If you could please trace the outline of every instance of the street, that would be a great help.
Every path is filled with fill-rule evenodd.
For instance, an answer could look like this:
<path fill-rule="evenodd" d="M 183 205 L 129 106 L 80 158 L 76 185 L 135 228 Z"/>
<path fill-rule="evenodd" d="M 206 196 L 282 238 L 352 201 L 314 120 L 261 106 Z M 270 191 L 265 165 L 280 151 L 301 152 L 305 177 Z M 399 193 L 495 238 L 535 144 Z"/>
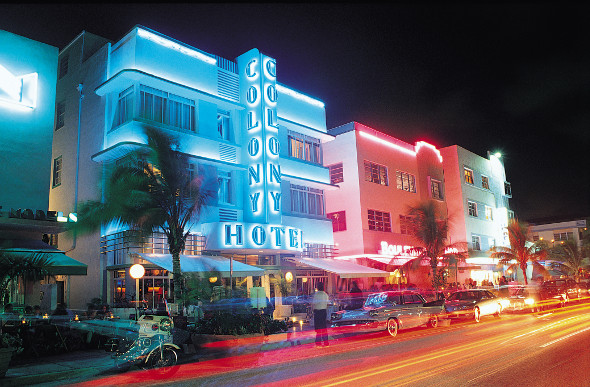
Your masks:
<path fill-rule="evenodd" d="M 311 386 L 361 385 L 365 386 L 388 385 L 421 386 L 426 385 L 449 386 L 496 386 L 500 385 L 539 386 L 559 385 L 566 386 L 590 386 L 590 320 L 590 305 L 586 303 L 573 303 L 565 308 L 551 310 L 538 315 L 524 313 L 504 314 L 501 318 L 487 317 L 478 324 L 468 321 L 453 322 L 435 329 L 421 328 L 404 331 L 394 338 L 385 334 L 371 333 L 333 340 L 329 348 L 316 348 L 313 344 L 309 344 L 259 353 L 181 365 L 171 370 L 144 372 L 129 372 L 86 382 L 82 384 L 90 386 L 123 384 L 225 386 L 286 385 Z"/>

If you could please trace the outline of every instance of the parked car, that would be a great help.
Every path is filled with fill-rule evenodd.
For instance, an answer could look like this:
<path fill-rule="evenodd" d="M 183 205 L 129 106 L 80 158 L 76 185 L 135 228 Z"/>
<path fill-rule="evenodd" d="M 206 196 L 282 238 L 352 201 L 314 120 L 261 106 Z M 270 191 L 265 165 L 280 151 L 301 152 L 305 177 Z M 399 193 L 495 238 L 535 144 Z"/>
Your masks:
<path fill-rule="evenodd" d="M 432 327 L 437 327 L 440 315 L 444 314 L 443 300 L 428 302 L 417 291 L 386 291 L 368 295 L 363 308 L 355 310 L 343 310 L 331 314 L 331 328 L 346 327 L 352 327 L 366 331 L 373 331 L 386 330 L 390 335 L 395 337 L 399 330 L 425 325 Z"/>
<path fill-rule="evenodd" d="M 475 322 L 480 322 L 481 317 L 491 315 L 499 318 L 503 309 L 509 305 L 509 300 L 503 297 L 499 297 L 495 295 L 487 289 L 469 289 L 467 290 L 459 290 L 451 293 L 445 301 L 445 309 L 447 313 L 447 317 L 453 319 L 470 318 L 475 320 Z"/>
<path fill-rule="evenodd" d="M 582 291 L 579 285 L 572 279 L 558 279 L 554 280 L 550 280 L 541 282 L 540 291 L 544 299 L 551 299 L 549 298 L 557 299 L 561 298 L 566 305 L 570 300 L 576 300 L 581 298 Z"/>

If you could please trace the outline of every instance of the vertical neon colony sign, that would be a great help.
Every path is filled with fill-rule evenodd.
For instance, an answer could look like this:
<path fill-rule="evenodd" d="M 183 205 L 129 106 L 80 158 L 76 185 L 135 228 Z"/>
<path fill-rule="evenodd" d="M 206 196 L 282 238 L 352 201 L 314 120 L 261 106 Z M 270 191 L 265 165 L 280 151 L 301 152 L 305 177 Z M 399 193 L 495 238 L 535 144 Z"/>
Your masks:
<path fill-rule="evenodd" d="M 36 107 L 37 97 L 37 91 L 38 75 L 36 72 L 18 76 L 14 74 L 0 63 L 0 102 L 7 105 L 23 107 L 33 109 Z"/>
<path fill-rule="evenodd" d="M 238 67 L 240 71 L 240 87 L 243 101 L 245 101 L 245 137 L 247 141 L 246 155 L 248 170 L 245 191 L 247 203 L 244 207 L 244 219 L 250 225 L 224 224 L 224 246 L 242 245 L 246 242 L 256 248 L 291 249 L 302 250 L 302 230 L 289 227 L 279 226 L 282 222 L 281 197 L 281 171 L 279 163 L 280 142 L 278 136 L 276 70 L 276 62 L 273 58 L 260 54 L 258 50 L 253 49 L 238 58 Z M 245 242 L 242 237 L 245 232 L 247 238 Z"/>

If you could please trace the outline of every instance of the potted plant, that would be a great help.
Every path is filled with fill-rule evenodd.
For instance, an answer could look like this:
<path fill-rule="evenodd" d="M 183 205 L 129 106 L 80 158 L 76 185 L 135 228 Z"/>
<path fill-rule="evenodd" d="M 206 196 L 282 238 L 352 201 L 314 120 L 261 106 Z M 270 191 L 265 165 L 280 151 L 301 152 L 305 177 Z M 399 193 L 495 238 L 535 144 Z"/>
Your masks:
<path fill-rule="evenodd" d="M 0 333 L 0 377 L 4 377 L 8 369 L 11 360 L 14 353 L 19 353 L 23 350 L 23 346 L 22 339 L 18 336 L 13 335 L 6 333 Z"/>

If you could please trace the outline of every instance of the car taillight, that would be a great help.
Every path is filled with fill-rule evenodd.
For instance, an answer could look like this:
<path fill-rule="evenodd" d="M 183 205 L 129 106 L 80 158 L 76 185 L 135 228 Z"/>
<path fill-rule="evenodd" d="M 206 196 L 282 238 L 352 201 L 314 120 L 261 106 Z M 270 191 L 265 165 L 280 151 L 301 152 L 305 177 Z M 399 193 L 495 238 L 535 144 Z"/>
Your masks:
<path fill-rule="evenodd" d="M 152 324 L 152 329 L 153 331 L 157 331 L 159 327 L 158 328 L 158 324 Z"/>

